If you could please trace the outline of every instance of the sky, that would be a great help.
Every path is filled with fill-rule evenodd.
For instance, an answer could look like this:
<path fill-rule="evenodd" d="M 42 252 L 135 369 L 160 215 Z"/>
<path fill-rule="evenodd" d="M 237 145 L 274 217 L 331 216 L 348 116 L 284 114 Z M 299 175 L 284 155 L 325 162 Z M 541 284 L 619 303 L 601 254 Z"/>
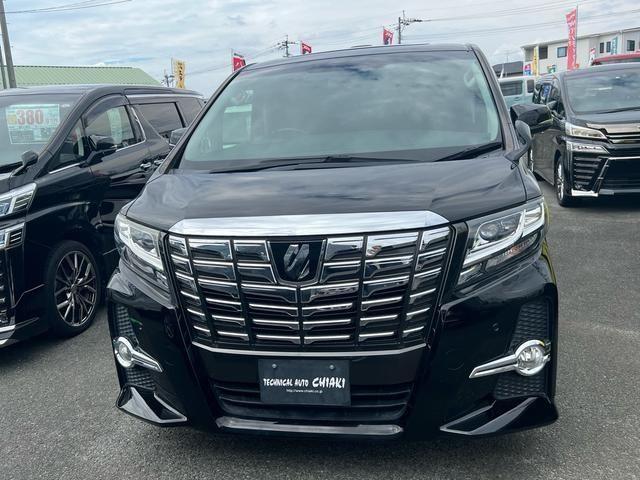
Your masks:
<path fill-rule="evenodd" d="M 319 1 L 271 0 L 123 0 L 115 4 L 71 10 L 23 12 L 72 4 L 84 6 L 111 0 L 4 0 L 15 65 L 107 65 L 140 67 L 159 80 L 171 68 L 171 57 L 187 61 L 187 86 L 209 96 L 231 71 L 231 56 L 234 51 L 245 56 L 248 62 L 269 60 L 283 56 L 283 51 L 273 47 L 287 37 L 292 41 L 303 41 L 312 46 L 314 52 L 338 49 L 364 44 L 381 45 L 383 25 L 392 28 L 404 9 L 407 18 L 420 18 L 423 22 L 410 24 L 403 32 L 403 43 L 476 43 L 494 63 L 522 59 L 520 45 L 567 37 L 564 15 L 579 4 L 578 35 L 640 26 L 640 4 L 635 0 L 580 0 L 576 1 L 526 0 L 495 1 L 487 0 L 449 0 L 441 2 L 418 0 L 388 1 L 366 0 Z M 299 55 L 299 45 L 291 45 L 291 54 Z"/>

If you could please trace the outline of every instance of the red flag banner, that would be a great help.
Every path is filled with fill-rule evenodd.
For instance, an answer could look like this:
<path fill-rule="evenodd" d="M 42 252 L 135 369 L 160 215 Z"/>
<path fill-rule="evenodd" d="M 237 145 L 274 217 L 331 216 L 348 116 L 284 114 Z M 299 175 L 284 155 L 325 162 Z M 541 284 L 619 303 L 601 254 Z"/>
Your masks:
<path fill-rule="evenodd" d="M 383 27 L 383 35 L 382 37 L 383 41 L 383 45 L 391 45 L 393 42 L 393 31 L 389 30 L 388 29 Z"/>
<path fill-rule="evenodd" d="M 232 71 L 235 71 L 245 66 L 246 62 L 243 56 L 238 54 L 234 53 L 232 57 Z"/>
<path fill-rule="evenodd" d="M 301 48 L 301 55 L 313 53 L 312 52 L 312 47 L 309 45 L 303 42 L 300 42 Z"/>
<path fill-rule="evenodd" d="M 577 68 L 576 61 L 576 49 L 577 27 L 577 9 L 574 9 L 567 14 L 566 13 L 566 18 L 568 29 L 568 37 L 567 60 L 567 69 L 572 70 Z"/>

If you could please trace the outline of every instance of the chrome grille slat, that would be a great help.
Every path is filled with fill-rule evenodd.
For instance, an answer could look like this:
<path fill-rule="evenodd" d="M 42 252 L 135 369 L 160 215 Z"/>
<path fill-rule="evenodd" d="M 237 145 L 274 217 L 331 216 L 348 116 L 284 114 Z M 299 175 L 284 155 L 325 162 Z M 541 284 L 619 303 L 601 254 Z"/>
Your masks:
<path fill-rule="evenodd" d="M 350 348 L 381 349 L 423 343 L 433 317 L 451 241 L 451 230 L 448 226 L 434 229 L 410 231 L 314 238 L 309 242 L 323 242 L 316 276 L 305 283 L 281 281 L 283 246 L 288 242 L 280 237 L 273 241 L 268 238 L 189 238 L 171 234 L 167 243 L 180 298 L 197 344 L 226 349 L 262 348 L 268 351 L 346 349 Z M 304 239 L 296 237 L 290 244 L 304 244 Z"/>

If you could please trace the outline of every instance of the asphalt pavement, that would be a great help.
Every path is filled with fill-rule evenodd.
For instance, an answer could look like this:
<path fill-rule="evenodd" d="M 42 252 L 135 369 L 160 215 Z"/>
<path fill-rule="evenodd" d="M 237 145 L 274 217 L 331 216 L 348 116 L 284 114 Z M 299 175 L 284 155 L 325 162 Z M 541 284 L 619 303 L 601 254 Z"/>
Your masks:
<path fill-rule="evenodd" d="M 117 411 L 114 404 L 118 390 L 105 314 L 101 313 L 95 325 L 81 336 L 65 341 L 42 337 L 0 350 L 0 480 L 11 479 L 224 479 L 302 479 L 306 478 L 359 479 L 391 478 L 442 479 L 640 479 L 640 199 L 587 202 L 578 209 L 559 208 L 548 185 L 545 190 L 551 212 L 550 243 L 561 295 L 557 401 L 561 419 L 552 426 L 519 434 L 485 439 L 445 438 L 423 442 L 367 443 L 213 435 L 183 428 L 162 429 L 135 420 Z"/>

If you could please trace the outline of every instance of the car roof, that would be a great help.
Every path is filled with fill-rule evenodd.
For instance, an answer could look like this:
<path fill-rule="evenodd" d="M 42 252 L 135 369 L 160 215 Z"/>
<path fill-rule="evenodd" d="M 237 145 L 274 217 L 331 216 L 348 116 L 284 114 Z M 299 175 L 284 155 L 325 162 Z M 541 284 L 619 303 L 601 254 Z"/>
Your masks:
<path fill-rule="evenodd" d="M 74 94 L 81 95 L 97 93 L 101 95 L 116 94 L 130 95 L 133 94 L 164 95 L 168 94 L 175 95 L 203 96 L 195 91 L 157 86 L 114 85 L 106 84 L 92 84 L 90 85 L 60 85 L 29 87 L 24 87 L 2 90 L 0 92 L 0 96 L 13 96 L 47 94 Z"/>
<path fill-rule="evenodd" d="M 343 58 L 352 56 L 373 55 L 390 53 L 411 52 L 463 51 L 470 51 L 474 49 L 473 45 L 463 44 L 407 44 L 405 45 L 365 46 L 350 47 L 352 48 L 301 55 L 258 63 L 252 63 L 243 68 L 243 70 L 251 70 L 286 64 L 299 63 L 317 60 L 323 60 L 335 58 Z"/>
<path fill-rule="evenodd" d="M 603 72 L 612 71 L 640 69 L 640 62 L 632 63 L 620 63 L 601 65 L 596 65 L 586 68 L 559 72 L 546 75 L 540 79 L 542 80 L 555 77 L 559 79 L 566 78 L 570 78 L 584 76 L 597 72 Z"/>

